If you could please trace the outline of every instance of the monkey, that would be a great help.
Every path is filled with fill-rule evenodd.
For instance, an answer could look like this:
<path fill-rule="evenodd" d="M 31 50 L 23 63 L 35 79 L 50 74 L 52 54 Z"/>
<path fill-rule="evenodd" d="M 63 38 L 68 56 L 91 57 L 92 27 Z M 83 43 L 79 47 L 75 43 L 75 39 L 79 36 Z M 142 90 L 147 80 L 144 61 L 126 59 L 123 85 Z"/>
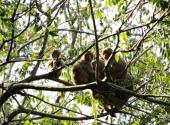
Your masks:
<path fill-rule="evenodd" d="M 93 69 L 92 64 L 93 57 L 94 57 L 92 52 L 91 51 L 87 51 L 80 60 L 77 61 L 73 66 L 71 70 L 71 76 L 74 84 L 78 85 L 85 84 L 92 82 L 95 80 L 95 73 Z"/>
<path fill-rule="evenodd" d="M 111 81 L 116 80 L 118 81 L 115 81 L 119 83 L 120 81 L 120 85 L 124 87 L 128 87 L 129 85 L 123 82 L 129 82 L 132 78 L 131 74 L 127 71 L 126 66 L 126 62 L 121 58 L 119 58 L 118 62 L 114 59 L 116 58 L 111 58 L 111 60 L 108 65 L 108 70 L 105 72 L 108 72 L 110 78 L 108 78 L 108 81 L 113 82 Z M 103 50 L 103 57 L 105 61 L 106 62 L 107 62 L 109 58 L 113 52 L 114 51 L 110 48 L 107 48 Z M 132 86 L 130 86 L 130 89 L 132 89 Z M 124 85 L 121 85 L 122 84 Z"/>
<path fill-rule="evenodd" d="M 106 84 L 102 84 L 92 90 L 93 92 L 93 96 L 94 98 L 99 100 L 103 105 L 104 109 L 112 116 L 115 117 L 115 113 L 123 107 L 127 102 L 130 97 L 130 95 L 124 93 L 119 91 L 120 90 L 115 90 L 115 89 Z M 105 61 L 105 68 L 107 67 L 105 70 L 106 74 L 108 74 L 106 81 L 112 82 L 126 88 L 126 89 L 133 90 L 133 85 L 129 84 L 131 81 L 132 77 L 129 72 L 127 72 L 126 66 L 126 62 L 121 58 L 119 58 L 118 62 L 114 59 L 116 58 L 111 58 L 110 63 L 109 61 L 108 67 L 106 65 L 108 62 L 109 58 L 113 52 L 114 51 L 110 48 L 105 48 L 102 54 Z"/>
<path fill-rule="evenodd" d="M 48 66 L 49 76 L 53 78 L 58 78 L 61 74 L 61 70 L 57 71 L 58 68 L 64 65 L 64 63 L 62 59 L 60 58 L 61 52 L 59 50 L 55 49 L 54 49 L 51 54 L 51 58 L 52 60 L 48 62 Z"/>
<path fill-rule="evenodd" d="M 105 70 L 105 64 L 103 59 L 99 59 L 99 79 L 101 80 L 105 77 L 105 73 L 104 68 Z M 93 70 L 95 71 L 96 70 L 97 62 L 98 61 L 94 60 L 92 62 Z"/>
<path fill-rule="evenodd" d="M 110 115 L 115 116 L 115 112 L 122 108 L 122 107 L 127 101 L 129 97 L 130 96 L 127 97 L 120 92 L 118 91 L 106 84 L 100 84 L 95 88 L 92 89 L 91 88 L 94 99 L 97 99 L 103 104 L 104 108 Z M 85 53 L 83 57 L 74 64 L 71 71 L 71 76 L 73 80 L 73 82 L 77 85 L 86 84 L 95 81 L 95 74 L 96 64 L 96 60 L 93 60 L 93 54 L 89 51 Z M 108 69 L 110 70 L 108 70 L 111 77 L 110 79 L 106 79 L 106 81 L 112 82 L 112 80 L 123 80 L 130 79 L 131 76 L 129 75 L 125 69 L 126 65 L 125 61 L 121 58 L 120 58 L 118 62 L 113 58 L 110 63 Z M 105 78 L 105 62 L 107 62 L 112 53 L 113 52 L 111 48 L 110 48 L 103 50 L 103 54 L 104 60 L 100 59 L 99 62 L 99 77 L 101 80 L 104 76 Z M 125 74 L 121 73 L 125 70 Z M 120 76 L 123 74 L 125 76 Z M 123 95 L 122 97 L 120 96 Z"/>
<path fill-rule="evenodd" d="M 114 117 L 115 117 L 115 115 L 116 109 L 115 111 L 113 107 L 117 104 L 114 103 L 117 102 L 118 99 L 117 98 L 115 94 L 115 90 L 113 88 L 106 84 L 101 84 L 97 86 L 96 89 L 92 89 L 92 94 L 94 99 L 97 99 L 104 108 L 107 113 Z"/>
<path fill-rule="evenodd" d="M 113 56 L 113 57 L 109 63 L 108 66 L 107 70 L 106 68 L 107 71 L 106 71 L 109 76 L 109 78 L 107 79 L 114 80 L 118 80 L 122 79 L 121 80 L 126 78 L 127 74 L 126 63 L 122 58 L 119 58 L 118 63 L 115 59 L 115 56 Z M 102 54 L 105 61 L 106 64 L 107 62 L 108 61 L 110 56 L 112 55 L 113 51 L 111 48 L 108 48 L 104 49 Z"/>
<path fill-rule="evenodd" d="M 113 117 L 115 117 L 115 113 L 119 111 L 127 102 L 131 96 L 130 95 L 125 93 L 118 90 L 116 90 L 107 84 L 105 83 L 101 84 L 100 84 L 94 89 L 92 89 L 93 98 L 99 100 L 99 101 L 103 106 L 105 110 L 109 114 Z M 121 81 L 122 83 L 120 84 L 127 84 L 124 86 L 123 85 L 121 86 L 126 88 L 126 89 L 133 90 L 133 84 L 132 86 L 131 82 L 132 77 L 129 72 L 126 78 L 126 79 Z"/>
<path fill-rule="evenodd" d="M 120 86 L 124 87 L 129 90 L 133 90 L 132 79 L 133 79 L 131 74 L 128 72 L 127 73 L 127 74 L 125 78 L 122 82 L 123 85 Z M 116 91 L 116 96 L 122 100 L 123 102 L 127 102 L 128 100 L 131 96 L 125 93 L 119 92 L 121 91 Z"/>

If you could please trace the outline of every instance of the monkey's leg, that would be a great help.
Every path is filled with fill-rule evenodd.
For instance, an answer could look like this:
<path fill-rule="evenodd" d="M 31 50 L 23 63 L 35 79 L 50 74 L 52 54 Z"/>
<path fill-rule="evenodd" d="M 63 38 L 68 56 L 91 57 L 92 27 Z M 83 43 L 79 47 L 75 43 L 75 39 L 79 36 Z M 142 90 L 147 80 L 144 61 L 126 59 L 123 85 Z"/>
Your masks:
<path fill-rule="evenodd" d="M 108 113 L 113 117 L 116 117 L 115 113 L 118 111 L 116 108 L 112 108 L 110 109 L 109 110 L 108 105 L 104 105 L 104 108 L 107 112 Z M 109 106 L 110 106 L 110 105 L 109 104 Z"/>

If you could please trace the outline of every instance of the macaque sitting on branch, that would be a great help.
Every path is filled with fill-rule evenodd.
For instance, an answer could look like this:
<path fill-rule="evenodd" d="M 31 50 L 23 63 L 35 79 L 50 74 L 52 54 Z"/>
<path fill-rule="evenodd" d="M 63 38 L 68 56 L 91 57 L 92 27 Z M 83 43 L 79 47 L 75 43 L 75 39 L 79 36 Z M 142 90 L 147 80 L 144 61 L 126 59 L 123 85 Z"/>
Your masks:
<path fill-rule="evenodd" d="M 109 65 L 107 66 L 105 65 L 105 73 L 107 76 L 106 82 L 111 82 L 127 89 L 132 90 L 133 90 L 133 86 L 131 83 L 132 76 L 127 71 L 126 66 L 126 62 L 121 58 L 120 57 L 118 61 L 115 60 L 114 55 L 112 58 L 110 56 L 112 55 L 113 51 L 111 48 L 105 48 L 102 54 L 105 61 L 105 64 Z M 97 88 L 91 91 L 93 91 L 93 96 L 96 100 L 97 99 L 103 104 L 104 108 L 110 115 L 115 116 L 115 113 L 123 107 L 123 105 L 125 105 L 130 97 L 131 96 L 118 90 L 116 90 L 110 86 L 106 84 L 99 84 Z M 110 61 L 109 62 L 110 57 L 111 59 Z"/>
<path fill-rule="evenodd" d="M 115 56 L 113 56 L 113 59 L 112 57 L 108 65 L 106 70 L 106 74 L 110 75 L 108 76 L 109 78 L 107 79 L 113 80 L 111 81 L 116 80 L 125 79 L 127 75 L 127 69 L 125 69 L 126 67 L 126 62 L 121 58 L 120 57 L 118 61 L 115 60 Z M 111 48 L 106 48 L 103 52 L 103 57 L 105 61 L 105 63 L 107 63 L 109 59 L 110 56 L 112 55 L 113 51 Z"/>
<path fill-rule="evenodd" d="M 71 75 L 73 82 L 77 85 L 86 84 L 94 81 L 95 79 L 95 73 L 93 69 L 92 65 L 91 61 L 92 62 L 94 56 L 92 52 L 91 51 L 87 51 L 80 60 L 77 61 L 73 66 L 71 71 Z"/>
<path fill-rule="evenodd" d="M 113 57 L 110 61 L 107 67 L 108 68 L 106 71 L 106 65 L 105 65 L 111 55 L 112 55 L 113 51 L 111 48 L 108 48 L 104 50 L 103 53 L 104 60 L 100 59 L 99 60 L 99 79 L 101 79 L 102 80 L 105 76 L 105 74 L 109 74 L 109 75 L 105 82 L 111 82 L 114 84 L 121 85 L 119 86 L 124 87 L 127 89 L 133 90 L 133 86 L 131 84 L 129 85 L 130 82 L 132 78 L 131 77 L 130 73 L 128 73 L 126 69 L 125 70 L 126 65 L 125 61 L 121 58 L 117 61 Z M 128 100 L 130 96 L 120 91 L 116 90 L 107 84 L 106 83 L 102 84 L 99 83 L 96 88 L 92 89 L 93 95 L 94 98 L 99 100 L 103 105 L 106 111 L 113 116 L 115 116 L 115 112 L 121 109 L 123 105 L 125 105 Z M 96 81 L 95 80 L 96 60 L 93 60 L 93 53 L 92 53 L 89 51 L 87 51 L 80 60 L 77 61 L 73 66 L 72 71 L 71 69 L 71 74 L 73 81 L 76 85 L 78 85 L 85 84 Z"/>
<path fill-rule="evenodd" d="M 50 77 L 54 78 L 58 78 L 61 74 L 61 70 L 57 70 L 58 68 L 64 65 L 64 63 L 62 59 L 60 58 L 60 54 L 61 54 L 59 50 L 55 49 L 54 49 L 51 54 L 51 59 L 53 60 L 49 61 L 48 66 L 48 70 L 50 73 Z"/>

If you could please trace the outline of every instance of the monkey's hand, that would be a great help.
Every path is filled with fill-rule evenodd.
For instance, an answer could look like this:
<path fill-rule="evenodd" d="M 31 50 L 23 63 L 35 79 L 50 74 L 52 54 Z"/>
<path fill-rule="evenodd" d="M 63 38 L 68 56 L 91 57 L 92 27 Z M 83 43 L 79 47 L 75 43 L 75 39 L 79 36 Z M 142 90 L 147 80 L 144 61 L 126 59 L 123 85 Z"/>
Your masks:
<path fill-rule="evenodd" d="M 107 111 L 112 117 L 116 117 L 115 113 L 119 111 L 117 110 L 119 109 L 114 108 L 110 109 L 109 111 Z"/>

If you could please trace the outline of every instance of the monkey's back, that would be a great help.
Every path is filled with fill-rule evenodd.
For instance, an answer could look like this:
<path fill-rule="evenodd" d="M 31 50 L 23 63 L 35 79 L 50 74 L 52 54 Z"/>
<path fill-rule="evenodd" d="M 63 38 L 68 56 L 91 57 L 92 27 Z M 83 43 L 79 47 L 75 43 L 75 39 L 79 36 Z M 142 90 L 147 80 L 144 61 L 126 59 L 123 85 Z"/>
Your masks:
<path fill-rule="evenodd" d="M 125 79 L 127 74 L 127 70 L 125 69 L 126 67 L 126 62 L 121 58 L 119 58 L 118 62 L 113 58 L 110 63 L 108 69 L 109 76 L 112 77 L 109 79 L 113 80 L 118 79 Z"/>
<path fill-rule="evenodd" d="M 94 80 L 94 72 L 92 66 L 93 65 L 89 62 L 84 60 L 81 60 L 74 64 L 73 67 L 71 71 L 71 74 L 73 82 L 78 85 L 85 84 L 91 82 L 95 81 Z"/>
<path fill-rule="evenodd" d="M 99 60 L 99 78 L 102 79 L 103 79 L 105 75 L 104 68 L 105 70 L 105 65 L 104 60 L 100 59 Z M 93 60 L 92 64 L 94 72 L 96 69 L 97 65 L 97 61 L 95 60 Z"/>

